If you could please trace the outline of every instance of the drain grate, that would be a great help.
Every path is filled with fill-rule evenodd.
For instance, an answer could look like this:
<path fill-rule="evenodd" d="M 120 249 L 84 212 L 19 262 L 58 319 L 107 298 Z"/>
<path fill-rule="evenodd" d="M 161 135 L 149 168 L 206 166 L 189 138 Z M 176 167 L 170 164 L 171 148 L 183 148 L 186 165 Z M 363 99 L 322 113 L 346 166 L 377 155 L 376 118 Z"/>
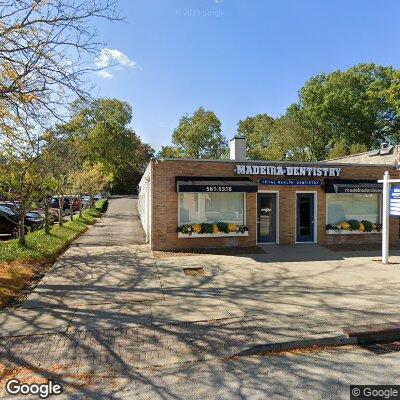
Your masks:
<path fill-rule="evenodd" d="M 184 271 L 185 275 L 194 276 L 204 276 L 206 275 L 203 267 L 189 267 L 187 268 L 183 268 L 183 273 Z"/>
<path fill-rule="evenodd" d="M 389 343 L 384 343 L 361 346 L 377 355 L 382 354 L 386 354 L 396 352 L 400 352 L 400 342 L 393 342 Z"/>

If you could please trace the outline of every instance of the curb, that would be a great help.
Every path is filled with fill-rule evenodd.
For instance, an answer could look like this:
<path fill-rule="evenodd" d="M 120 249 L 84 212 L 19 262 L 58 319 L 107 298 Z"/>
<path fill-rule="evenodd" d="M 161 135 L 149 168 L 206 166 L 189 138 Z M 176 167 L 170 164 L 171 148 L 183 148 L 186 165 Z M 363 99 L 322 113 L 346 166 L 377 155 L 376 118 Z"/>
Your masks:
<path fill-rule="evenodd" d="M 323 347 L 329 346 L 334 347 L 358 344 L 358 341 L 356 337 L 350 337 L 341 333 L 340 335 L 329 336 L 325 335 L 317 335 L 313 337 L 294 340 L 289 341 L 264 344 L 257 344 L 249 346 L 242 346 L 244 347 L 232 356 L 247 356 L 256 355 L 264 353 L 272 353 L 292 350 Z"/>
<path fill-rule="evenodd" d="M 248 356 L 269 353 L 274 353 L 299 349 L 314 349 L 322 347 L 336 347 L 350 345 L 360 345 L 362 346 L 383 343 L 387 343 L 400 340 L 400 322 L 392 322 L 390 323 L 385 323 L 346 327 L 342 328 L 344 333 L 338 334 L 338 332 L 334 332 L 316 335 L 310 335 L 309 337 L 281 342 L 267 343 L 263 343 L 243 346 L 232 356 Z"/>
<path fill-rule="evenodd" d="M 350 338 L 357 338 L 357 342 L 361 345 L 365 345 L 396 341 L 396 340 L 400 340 L 400 322 L 388 322 L 390 323 L 385 323 L 364 325 L 348 327 L 343 328 L 343 332 Z"/>

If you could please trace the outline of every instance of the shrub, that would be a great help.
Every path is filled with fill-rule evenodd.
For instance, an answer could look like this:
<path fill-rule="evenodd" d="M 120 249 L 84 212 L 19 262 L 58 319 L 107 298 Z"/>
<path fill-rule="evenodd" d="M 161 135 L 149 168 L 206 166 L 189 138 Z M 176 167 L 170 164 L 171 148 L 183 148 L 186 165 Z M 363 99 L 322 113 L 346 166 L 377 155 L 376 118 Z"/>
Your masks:
<path fill-rule="evenodd" d="M 350 230 L 354 230 L 355 231 L 359 230 L 360 226 L 360 222 L 359 221 L 354 219 L 351 219 L 346 222 L 349 224 L 350 228 Z"/>
<path fill-rule="evenodd" d="M 209 223 L 202 223 L 201 226 L 201 233 L 212 234 L 213 232 L 213 224 Z"/>
<path fill-rule="evenodd" d="M 224 233 L 228 233 L 229 231 L 229 224 L 222 222 L 217 222 L 217 226 L 219 231 Z"/>
<path fill-rule="evenodd" d="M 373 223 L 367 220 L 362 220 L 361 222 L 364 226 L 366 232 L 371 232 L 373 229 L 374 228 Z"/>
<path fill-rule="evenodd" d="M 339 227 L 337 225 L 327 224 L 326 226 L 326 230 L 339 230 Z"/>

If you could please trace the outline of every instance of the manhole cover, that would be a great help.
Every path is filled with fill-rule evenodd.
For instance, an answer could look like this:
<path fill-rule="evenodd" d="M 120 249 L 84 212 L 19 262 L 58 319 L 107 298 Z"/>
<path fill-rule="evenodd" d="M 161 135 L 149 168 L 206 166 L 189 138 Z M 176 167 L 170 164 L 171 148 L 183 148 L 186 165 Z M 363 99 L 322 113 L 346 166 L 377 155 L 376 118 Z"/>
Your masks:
<path fill-rule="evenodd" d="M 183 268 L 185 275 L 194 276 L 205 276 L 205 272 L 203 268 L 204 267 L 189 267 L 187 268 Z"/>

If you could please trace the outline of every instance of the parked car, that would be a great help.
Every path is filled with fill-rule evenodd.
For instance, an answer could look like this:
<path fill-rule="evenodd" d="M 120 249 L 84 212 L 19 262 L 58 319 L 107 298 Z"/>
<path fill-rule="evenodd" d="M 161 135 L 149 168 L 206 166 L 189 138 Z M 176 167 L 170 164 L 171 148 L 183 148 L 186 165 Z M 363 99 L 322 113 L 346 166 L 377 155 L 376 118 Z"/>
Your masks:
<path fill-rule="evenodd" d="M 18 212 L 9 205 L 11 204 L 7 204 L 2 203 L 0 206 L 0 235 L 5 236 L 19 237 L 19 216 Z M 25 217 L 25 230 L 37 230 L 43 226 L 43 218 L 39 214 L 35 213 L 27 213 Z"/>
<path fill-rule="evenodd" d="M 0 235 L 9 237 L 10 236 L 15 237 L 19 237 L 19 232 L 18 215 L 9 208 L 4 206 L 0 206 Z"/>
<path fill-rule="evenodd" d="M 49 208 L 48 212 L 49 216 L 48 215 L 49 221 L 49 222 L 51 225 L 58 221 L 59 219 L 59 214 L 58 209 L 54 208 Z M 33 212 L 38 213 L 43 219 L 44 221 L 45 216 L 45 212 L 44 208 L 38 208 L 34 210 L 33 211 Z"/>
<path fill-rule="evenodd" d="M 82 205 L 85 209 L 86 208 L 90 207 L 90 196 L 82 196 Z"/>
<path fill-rule="evenodd" d="M 71 201 L 73 202 L 73 210 L 74 212 L 79 210 L 79 199 L 75 197 L 71 196 L 64 196 L 63 207 L 63 209 L 65 213 L 69 213 Z M 58 196 L 55 196 L 51 198 L 50 202 L 50 206 L 53 208 L 59 209 L 60 205 L 59 206 L 60 200 Z"/>
<path fill-rule="evenodd" d="M 105 196 L 101 193 L 97 193 L 99 194 L 95 194 L 93 197 L 95 201 L 97 201 L 104 198 Z"/>

